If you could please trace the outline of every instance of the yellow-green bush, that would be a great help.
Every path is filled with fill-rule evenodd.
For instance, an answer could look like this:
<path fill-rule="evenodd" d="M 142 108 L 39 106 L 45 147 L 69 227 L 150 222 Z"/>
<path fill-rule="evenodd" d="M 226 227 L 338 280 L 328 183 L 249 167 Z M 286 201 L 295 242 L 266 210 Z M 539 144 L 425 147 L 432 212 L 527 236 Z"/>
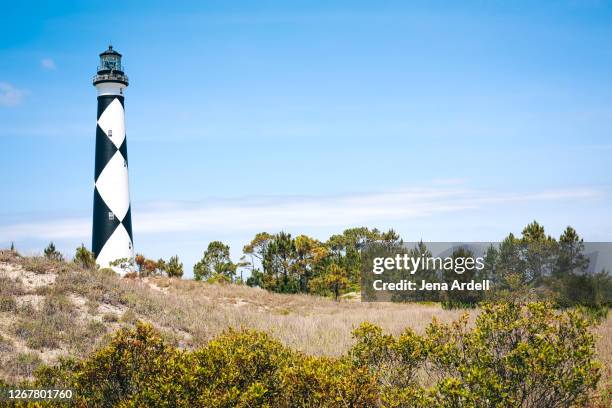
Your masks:
<path fill-rule="evenodd" d="M 280 397 L 274 406 L 287 407 L 370 407 L 378 406 L 379 392 L 376 376 L 368 371 L 365 367 L 356 367 L 346 358 L 337 359 L 332 358 L 297 355 L 294 361 L 287 365 L 281 374 L 282 382 Z"/>
<path fill-rule="evenodd" d="M 261 406 L 271 401 L 276 400 L 281 392 L 281 377 L 280 373 L 283 367 L 294 358 L 292 352 L 277 341 L 270 338 L 267 334 L 250 330 L 240 331 L 230 330 L 210 342 L 206 347 L 193 353 L 195 386 L 194 392 L 197 396 L 196 400 L 201 406 L 220 407 L 240 407 Z"/>
<path fill-rule="evenodd" d="M 413 330 L 408 327 L 397 339 L 390 335 L 383 334 L 382 329 L 369 323 L 364 323 L 352 332 L 357 341 L 350 351 L 349 356 L 355 366 L 368 368 L 371 373 L 377 375 L 380 383 L 385 386 L 395 388 L 403 388 L 413 384 L 418 371 L 425 361 L 428 349 L 426 339 L 415 334 Z"/>
<path fill-rule="evenodd" d="M 452 405 L 452 401 L 458 401 L 468 406 L 495 407 L 519 406 L 538 407 L 567 407 L 581 404 L 599 380 L 599 365 L 595 360 L 595 347 L 594 336 L 588 331 L 588 321 L 576 311 L 557 313 L 548 304 L 534 303 L 523 306 L 511 303 L 492 306 L 485 306 L 478 318 L 474 329 L 467 330 L 465 318 L 453 325 L 432 324 L 428 330 L 428 340 L 431 344 L 430 361 L 445 380 L 439 384 L 436 396 L 443 405 Z"/>
<path fill-rule="evenodd" d="M 588 321 L 575 311 L 557 313 L 546 304 L 537 303 L 527 305 L 503 304 L 484 307 L 472 328 L 468 328 L 466 317 L 448 326 L 434 321 L 422 337 L 409 329 L 397 337 L 385 334 L 378 327 L 365 323 L 354 331 L 355 343 L 346 355 L 337 358 L 308 356 L 288 348 L 264 333 L 250 330 L 228 330 L 197 351 L 182 351 L 168 345 L 151 326 L 139 323 L 134 329 L 123 329 L 114 336 L 110 343 L 85 360 L 78 362 L 66 360 L 56 367 L 42 367 L 37 372 L 36 386 L 73 388 L 76 398 L 72 404 L 100 407 L 196 407 L 395 407 L 566 407 L 583 405 L 599 379 L 599 365 L 594 359 L 594 340 L 588 329 Z"/>

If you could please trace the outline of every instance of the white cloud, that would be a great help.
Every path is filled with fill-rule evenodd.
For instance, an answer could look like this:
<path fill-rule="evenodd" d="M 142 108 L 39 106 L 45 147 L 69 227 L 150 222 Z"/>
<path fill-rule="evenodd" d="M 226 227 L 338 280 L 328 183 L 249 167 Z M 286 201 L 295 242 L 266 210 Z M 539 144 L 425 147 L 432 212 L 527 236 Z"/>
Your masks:
<path fill-rule="evenodd" d="M 54 70 L 56 69 L 56 65 L 53 59 L 49 58 L 45 58 L 41 60 L 41 64 L 42 68 L 49 70 Z"/>
<path fill-rule="evenodd" d="M 152 203 L 139 209 L 133 207 L 133 225 L 137 235 L 176 232 L 255 232 L 263 230 L 274 231 L 285 229 L 332 227 L 340 229 L 357 225 L 393 224 L 412 219 L 476 209 L 481 210 L 495 208 L 508 204 L 547 202 L 564 202 L 568 200 L 587 200 L 599 197 L 602 193 L 594 189 L 550 190 L 532 193 L 502 193 L 452 188 L 428 188 L 372 193 L 326 196 L 297 196 L 247 197 L 240 199 L 201 203 L 168 202 Z M 72 238 L 86 239 L 90 234 L 91 222 L 88 217 L 0 226 L 0 241 L 18 240 L 30 238 L 46 240 Z"/>
<path fill-rule="evenodd" d="M 86 231 L 91 228 L 89 219 L 64 219 L 29 223 L 22 223 L 0 227 L 0 236 L 8 238 L 6 239 L 16 240 L 26 238 L 59 239 L 82 237 L 87 236 Z"/>
<path fill-rule="evenodd" d="M 5 106 L 7 107 L 19 105 L 23 101 L 24 97 L 28 94 L 28 90 L 19 89 L 13 86 L 12 84 L 4 82 L 0 82 L 0 106 Z"/>

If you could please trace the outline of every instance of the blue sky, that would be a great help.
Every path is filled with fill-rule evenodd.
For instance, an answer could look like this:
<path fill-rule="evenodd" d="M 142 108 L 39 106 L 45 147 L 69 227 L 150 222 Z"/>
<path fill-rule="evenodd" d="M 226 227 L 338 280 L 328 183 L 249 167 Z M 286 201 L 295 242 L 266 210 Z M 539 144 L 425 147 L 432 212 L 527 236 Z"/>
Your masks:
<path fill-rule="evenodd" d="M 258 231 L 304 233 L 323 239 L 350 226 L 393 227 L 407 240 L 498 240 L 536 219 L 556 236 L 570 223 L 588 240 L 612 240 L 612 81 L 612 3 L 596 1 L 507 2 L 467 2 L 450 5 L 439 2 L 181 2 L 60 2 L 3 5 L 3 23 L 0 27 L 0 192 L 0 247 L 14 242 L 23 253 L 39 253 L 51 239 L 69 256 L 82 241 L 90 245 L 96 105 L 96 93 L 91 84 L 99 53 L 111 42 L 123 55 L 130 86 L 126 93 L 126 116 L 135 250 L 155 258 L 179 254 L 188 272 L 210 240 L 219 239 L 230 243 L 236 260 L 244 243 Z"/>

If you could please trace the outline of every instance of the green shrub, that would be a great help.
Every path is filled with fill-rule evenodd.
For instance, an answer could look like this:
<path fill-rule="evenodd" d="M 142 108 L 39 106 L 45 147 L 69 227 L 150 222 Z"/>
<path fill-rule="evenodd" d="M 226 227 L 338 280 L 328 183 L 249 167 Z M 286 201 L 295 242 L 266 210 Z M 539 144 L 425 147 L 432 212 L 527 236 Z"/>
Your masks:
<path fill-rule="evenodd" d="M 164 268 L 163 268 L 166 273 L 168 277 L 174 277 L 181 278 L 183 274 L 183 264 L 179 260 L 178 256 L 176 255 L 171 257 L 167 263 L 164 263 Z"/>
<path fill-rule="evenodd" d="M 258 406 L 262 403 L 276 400 L 281 392 L 281 382 L 280 373 L 285 364 L 293 358 L 293 353 L 277 341 L 270 338 L 267 334 L 250 330 L 240 331 L 229 330 L 210 342 L 206 347 L 193 353 L 195 365 L 195 387 L 202 390 L 197 397 L 197 404 L 202 406 L 219 407 Z"/>
<path fill-rule="evenodd" d="M 147 378 L 153 378 L 161 370 L 174 352 L 163 341 L 151 326 L 139 324 L 134 330 L 120 330 L 113 339 L 110 344 L 96 352 L 89 358 L 78 365 L 70 382 L 79 398 L 91 405 L 103 407 L 111 407 L 127 399 L 147 384 Z M 151 384 L 156 387 L 162 384 Z"/>
<path fill-rule="evenodd" d="M 73 387 L 73 376 L 78 369 L 80 363 L 72 358 L 61 356 L 58 360 L 57 364 L 53 366 L 41 365 L 34 371 L 35 381 L 31 384 L 35 387 L 42 388 L 50 388 L 54 387 L 67 389 Z"/>
<path fill-rule="evenodd" d="M 95 258 L 94 254 L 90 251 L 82 244 L 81 246 L 77 248 L 75 254 L 74 259 L 74 263 L 85 269 L 94 269 L 96 266 Z"/>
<path fill-rule="evenodd" d="M 588 322 L 576 310 L 557 314 L 549 304 L 534 303 L 523 306 L 507 303 L 485 306 L 477 319 L 475 328 L 468 331 L 466 318 L 451 325 L 443 325 L 435 322 L 428 328 L 427 336 L 431 346 L 429 360 L 434 370 L 442 379 L 437 385 L 434 393 L 437 404 L 444 406 L 505 407 L 566 407 L 583 404 L 590 391 L 594 390 L 599 379 L 599 364 L 594 360 L 595 350 L 594 336 L 588 330 Z"/>
<path fill-rule="evenodd" d="M 62 261 L 64 260 L 63 255 L 58 251 L 57 250 L 53 242 L 50 242 L 48 246 L 44 249 L 44 256 L 49 259 L 51 260 Z"/>
<path fill-rule="evenodd" d="M 583 315 L 583 317 L 589 320 L 593 323 L 596 324 L 600 323 L 605 320 L 608 316 L 609 312 L 609 307 L 605 306 L 595 307 L 578 306 L 574 309 L 578 311 Z"/>
<path fill-rule="evenodd" d="M 408 331 L 397 339 L 383 334 L 379 328 L 366 324 L 354 331 L 357 341 L 351 352 L 357 364 L 369 366 L 373 372 L 378 372 L 385 400 L 390 406 L 509 407 L 566 407 L 583 404 L 591 391 L 595 389 L 600 375 L 598 363 L 594 360 L 595 352 L 594 336 L 588 331 L 589 323 L 579 311 L 555 312 L 549 304 L 534 303 L 523 306 L 507 303 L 484 306 L 472 330 L 467 328 L 467 315 L 452 324 L 440 324 L 434 320 L 423 338 Z M 431 390 L 417 390 L 409 381 L 419 369 L 426 373 L 428 382 L 434 381 L 435 385 Z"/>
<path fill-rule="evenodd" d="M 231 282 L 231 278 L 225 275 L 221 274 L 213 274 L 212 276 L 207 279 L 206 280 L 207 283 L 216 284 L 230 284 Z"/>
<path fill-rule="evenodd" d="M 347 354 L 338 358 L 309 356 L 289 349 L 265 333 L 249 330 L 230 330 L 213 339 L 204 347 L 193 352 L 181 351 L 167 344 L 150 325 L 138 323 L 134 329 L 123 329 L 116 333 L 108 345 L 100 349 L 87 359 L 79 362 L 64 360 L 56 367 L 41 367 L 36 373 L 37 384 L 73 388 L 77 397 L 75 405 L 135 407 L 151 406 L 194 407 L 370 407 L 528 407 L 533 408 L 583 406 L 599 380 L 599 365 L 594 359 L 594 339 L 589 330 L 589 321 L 578 311 L 556 312 L 547 304 L 535 303 L 526 305 L 500 304 L 483 307 L 472 329 L 467 326 L 467 315 L 452 324 L 433 322 L 422 337 L 409 329 L 396 337 L 384 334 L 380 328 L 366 322 L 354 331 L 355 344 Z"/>
<path fill-rule="evenodd" d="M 337 359 L 333 358 L 304 356 L 298 355 L 293 363 L 286 367 L 281 374 L 282 378 L 282 390 L 278 403 L 272 406 L 295 407 L 373 407 L 379 405 L 379 390 L 376 376 L 365 367 L 355 367 L 349 359 Z"/>
<path fill-rule="evenodd" d="M 382 329 L 369 323 L 364 323 L 352 332 L 356 342 L 349 353 L 354 364 L 358 367 L 367 367 L 370 372 L 377 375 L 381 385 L 392 387 L 407 387 L 413 383 L 418 370 L 424 362 L 427 356 L 427 345 L 426 340 L 415 334 L 409 327 L 397 339 L 390 335 L 383 334 Z"/>

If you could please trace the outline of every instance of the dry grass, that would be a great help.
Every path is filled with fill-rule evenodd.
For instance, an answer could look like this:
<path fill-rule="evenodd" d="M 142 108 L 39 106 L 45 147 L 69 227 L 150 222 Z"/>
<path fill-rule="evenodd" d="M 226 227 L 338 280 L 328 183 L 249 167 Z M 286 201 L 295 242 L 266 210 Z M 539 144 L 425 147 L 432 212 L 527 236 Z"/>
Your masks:
<path fill-rule="evenodd" d="M 16 306 L 0 312 L 0 376 L 12 382 L 28 376 L 36 362 L 32 355 L 38 356 L 42 362 L 53 363 L 61 355 L 83 356 L 108 338 L 108 334 L 123 326 L 133 325 L 137 319 L 149 322 L 164 332 L 168 339 L 180 347 L 191 348 L 200 346 L 229 327 L 247 327 L 269 332 L 288 346 L 316 355 L 340 355 L 352 345 L 351 330 L 364 321 L 369 321 L 396 335 L 409 326 L 421 334 L 434 317 L 447 323 L 456 319 L 465 311 L 444 310 L 437 304 L 362 303 L 357 300 L 337 303 L 329 299 L 304 295 L 282 295 L 243 286 L 211 284 L 167 278 L 121 279 L 106 271 L 84 270 L 75 265 L 48 261 L 49 270 L 44 268 L 44 258 L 36 258 L 36 272 L 25 270 L 32 263 L 25 258 L 10 256 L 0 251 L 0 279 L 6 289 L 0 289 L 0 295 L 15 299 Z M 594 330 L 598 337 L 597 349 L 604 366 L 601 390 L 603 395 L 612 383 L 612 315 Z M 472 311 L 470 319 L 477 313 Z"/>
<path fill-rule="evenodd" d="M 612 313 L 609 313 L 608 318 L 594 330 L 597 337 L 597 346 L 598 356 L 603 365 L 602 376 L 599 386 L 602 402 L 601 407 L 612 407 L 612 317 Z"/>
<path fill-rule="evenodd" d="M 25 353 L 20 353 L 11 355 L 4 360 L 3 368 L 6 373 L 13 378 L 27 378 L 31 377 L 34 371 L 42 362 L 41 358 L 35 353 L 27 352 Z"/>
<path fill-rule="evenodd" d="M 228 327 L 247 327 L 269 332 L 286 344 L 309 354 L 324 355 L 338 355 L 347 350 L 352 343 L 350 331 L 364 321 L 369 321 L 379 325 L 389 332 L 398 334 L 409 325 L 419 332 L 423 331 L 434 316 L 443 321 L 452 321 L 464 313 L 460 311 L 444 311 L 437 305 L 402 305 L 385 303 L 335 302 L 325 298 L 303 295 L 282 295 L 243 286 L 215 285 L 191 281 L 183 281 L 164 278 L 153 278 L 145 281 L 158 292 L 157 299 L 164 313 L 157 315 L 155 321 L 184 331 L 192 335 L 190 346 L 201 345 Z M 178 310 L 176 314 L 165 313 L 170 310 Z"/>

